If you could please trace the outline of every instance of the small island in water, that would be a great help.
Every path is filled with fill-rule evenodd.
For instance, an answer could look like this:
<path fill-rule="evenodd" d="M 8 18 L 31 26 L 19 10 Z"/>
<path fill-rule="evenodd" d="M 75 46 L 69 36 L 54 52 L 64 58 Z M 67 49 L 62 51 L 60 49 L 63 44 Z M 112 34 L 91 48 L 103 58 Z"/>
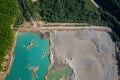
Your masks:
<path fill-rule="evenodd" d="M 30 41 L 28 46 L 25 48 L 29 49 L 34 46 L 36 46 L 33 42 L 34 39 Z"/>

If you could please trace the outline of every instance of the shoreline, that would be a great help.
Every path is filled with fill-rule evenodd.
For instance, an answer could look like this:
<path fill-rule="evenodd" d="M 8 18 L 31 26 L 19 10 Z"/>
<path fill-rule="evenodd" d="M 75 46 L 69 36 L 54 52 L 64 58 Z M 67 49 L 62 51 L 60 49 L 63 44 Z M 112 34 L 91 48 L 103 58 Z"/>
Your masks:
<path fill-rule="evenodd" d="M 50 41 L 50 49 L 49 47 L 50 54 L 49 58 L 50 62 L 50 65 L 46 74 L 44 78 L 46 80 L 48 80 L 48 76 L 47 78 L 49 70 L 53 67 L 51 66 L 54 65 L 54 60 L 55 62 L 54 58 L 54 54 L 52 50 L 52 49 L 54 46 L 53 38 L 56 34 L 57 33 L 53 30 L 51 31 L 50 32 L 50 39 L 49 37 Z M 65 64 L 66 66 L 72 69 L 72 71 L 68 77 L 69 79 L 70 77 L 71 74 L 73 77 L 75 76 L 74 71 L 75 70 L 71 67 L 70 66 L 68 61 L 67 63 L 69 64 Z M 68 31 L 67 30 L 67 32 L 68 32 Z M 56 66 L 56 68 L 57 68 L 57 67 Z"/>
<path fill-rule="evenodd" d="M 49 66 L 46 74 L 44 78 L 46 79 L 44 80 L 47 80 L 47 76 L 48 72 L 54 63 L 54 57 L 53 53 L 51 49 L 52 49 L 54 44 L 51 37 L 53 37 L 55 35 L 54 31 L 50 31 L 50 35 L 49 40 L 50 38 L 50 47 L 49 48 L 50 54 L 49 58 L 50 62 L 50 66 Z"/>
<path fill-rule="evenodd" d="M 49 70 L 52 66 L 54 63 L 54 57 L 53 59 L 54 56 L 52 50 L 52 49 L 54 45 L 52 38 L 52 37 L 56 35 L 52 33 L 52 35 L 50 31 L 50 49 L 49 47 L 50 54 L 50 58 L 49 56 L 50 61 L 50 65 L 48 69 Z"/>
<path fill-rule="evenodd" d="M 0 78 L 2 80 L 4 80 L 5 79 L 7 74 L 9 74 L 11 66 L 12 66 L 13 59 L 14 57 L 13 58 L 14 51 L 16 44 L 16 42 L 18 31 L 14 31 L 14 38 L 11 48 L 8 52 L 9 53 L 5 55 L 8 55 L 8 57 L 6 65 L 5 64 L 6 70 L 3 72 L 2 77 L 3 78 Z M 1 75 L 1 74 L 0 73 L 0 75 Z"/>
<path fill-rule="evenodd" d="M 11 52 L 8 54 L 10 55 L 10 59 L 8 60 L 10 60 L 8 64 L 9 65 L 6 71 L 6 74 L 8 74 L 10 70 L 14 57 L 13 58 L 14 50 L 16 45 L 16 41 L 18 32 L 17 30 L 15 33 L 14 31 L 14 39 Z"/>

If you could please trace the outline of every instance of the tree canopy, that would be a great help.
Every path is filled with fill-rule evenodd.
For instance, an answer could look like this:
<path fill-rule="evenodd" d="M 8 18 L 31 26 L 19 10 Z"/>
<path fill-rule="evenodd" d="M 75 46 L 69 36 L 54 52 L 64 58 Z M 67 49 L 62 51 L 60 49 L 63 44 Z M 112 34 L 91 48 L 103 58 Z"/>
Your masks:
<path fill-rule="evenodd" d="M 18 10 L 18 4 L 17 6 L 18 1 L 16 0 L 0 0 L 0 71 L 2 68 L 1 64 L 4 60 L 4 57 L 9 49 L 10 49 L 11 44 L 13 40 L 13 30 L 11 29 L 11 25 L 14 23 L 15 19 L 15 15 L 17 14 Z"/>
<path fill-rule="evenodd" d="M 98 10 L 93 4 L 90 0 L 41 0 L 40 9 L 40 15 L 41 15 L 43 20 L 51 22 L 85 22 L 90 23 L 99 24 L 100 21 L 101 23 L 100 14 Z"/>

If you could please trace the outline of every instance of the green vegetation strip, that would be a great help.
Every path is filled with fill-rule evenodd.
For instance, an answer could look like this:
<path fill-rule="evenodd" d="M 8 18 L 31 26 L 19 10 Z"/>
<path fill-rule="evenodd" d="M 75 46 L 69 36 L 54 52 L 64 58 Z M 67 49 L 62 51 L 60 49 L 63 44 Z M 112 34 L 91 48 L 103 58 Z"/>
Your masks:
<path fill-rule="evenodd" d="M 2 67 L 1 63 L 5 60 L 4 57 L 10 48 L 13 40 L 13 30 L 11 29 L 11 25 L 14 24 L 16 13 L 17 15 L 18 9 L 18 4 L 17 6 L 18 2 L 17 0 L 0 0 L 0 69 L 1 71 L 3 67 Z"/>
<path fill-rule="evenodd" d="M 48 72 L 47 76 L 47 80 L 60 80 L 60 78 L 64 77 L 65 79 L 66 80 L 67 80 L 67 77 L 72 73 L 72 69 L 69 67 L 64 67 L 62 68 L 58 68 L 54 70 L 50 69 Z"/>
<path fill-rule="evenodd" d="M 85 2 L 85 6 L 87 9 L 92 11 L 97 10 L 97 7 L 90 1 L 92 0 L 84 0 Z"/>

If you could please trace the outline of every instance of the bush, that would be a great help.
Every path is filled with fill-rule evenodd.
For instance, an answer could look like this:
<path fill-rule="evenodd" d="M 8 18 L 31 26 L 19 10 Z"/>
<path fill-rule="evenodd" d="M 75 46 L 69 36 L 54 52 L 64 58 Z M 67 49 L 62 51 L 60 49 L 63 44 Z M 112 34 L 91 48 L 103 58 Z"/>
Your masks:
<path fill-rule="evenodd" d="M 22 14 L 20 13 L 19 13 L 16 18 L 15 22 L 14 27 L 18 27 L 20 25 L 24 22 L 24 18 Z"/>

